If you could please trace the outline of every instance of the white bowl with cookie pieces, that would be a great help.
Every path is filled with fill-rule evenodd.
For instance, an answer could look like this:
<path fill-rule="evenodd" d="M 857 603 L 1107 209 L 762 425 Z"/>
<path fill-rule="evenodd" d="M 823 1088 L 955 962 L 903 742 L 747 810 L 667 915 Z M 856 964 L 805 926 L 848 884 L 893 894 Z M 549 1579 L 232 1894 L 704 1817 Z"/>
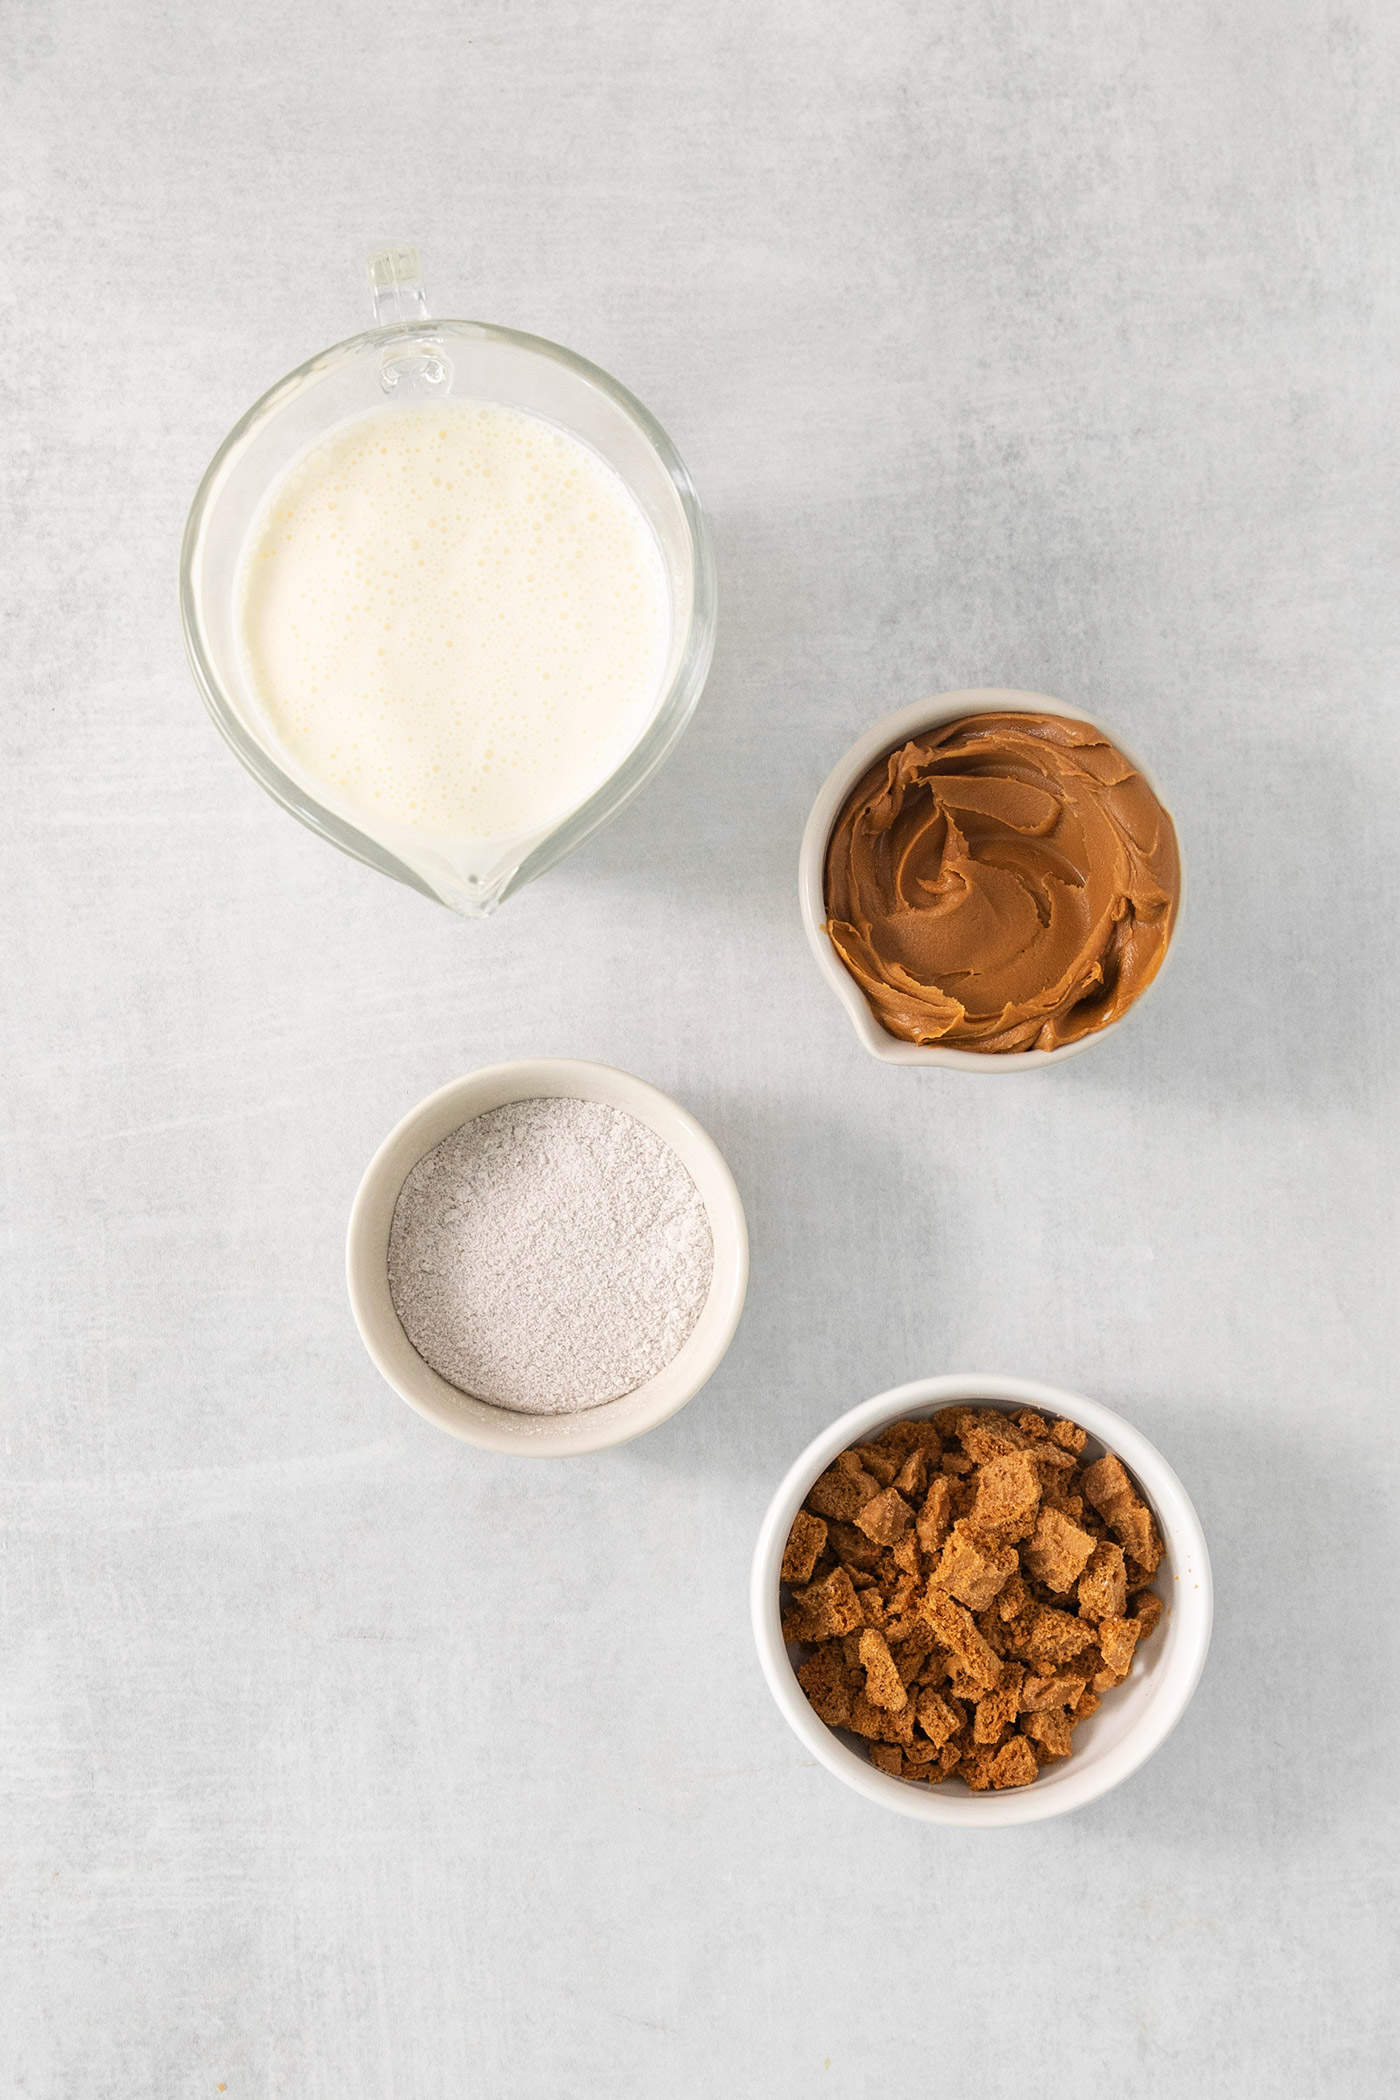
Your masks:
<path fill-rule="evenodd" d="M 992 1076 L 1056 1065 L 1101 1043 L 1134 1016 L 1161 980 L 1177 943 L 1185 890 L 1179 840 L 1168 806 L 1154 777 L 1121 739 L 1079 708 L 1040 692 L 1001 688 L 944 691 L 912 703 L 875 721 L 831 769 L 812 806 L 799 848 L 798 883 L 799 907 L 806 937 L 819 971 L 844 1009 L 863 1047 L 880 1062 L 907 1067 L 943 1066 Z M 864 989 L 842 960 L 827 925 L 827 852 L 842 813 L 861 780 L 884 755 L 910 740 L 969 717 L 1051 715 L 1096 731 L 1132 769 L 1166 816 L 1176 852 L 1176 897 L 1163 953 L 1152 975 L 1115 1017 L 1051 1048 L 971 1049 L 946 1041 L 906 1040 L 884 1027 Z"/>
<path fill-rule="evenodd" d="M 1035 1822 L 1083 1806 L 1124 1781 L 1158 1749 L 1188 1706 L 1206 1660 L 1212 1624 L 1212 1576 L 1201 1524 L 1178 1477 L 1150 1441 L 1102 1403 L 1019 1378 L 959 1373 L 912 1382 L 872 1398 L 835 1420 L 795 1461 L 774 1496 L 760 1530 L 751 1573 L 751 1616 L 761 1667 L 780 1711 L 807 1751 L 843 1782 L 879 1805 L 926 1822 L 980 1827 Z M 860 1523 L 812 1514 L 813 1499 L 836 1510 L 848 1488 Z M 962 1427 L 982 1459 L 971 1463 L 949 1410 L 969 1410 Z M 873 1474 L 864 1458 L 841 1460 L 856 1445 L 875 1450 Z M 820 1718 L 798 1676 L 799 1667 L 829 1718 Z M 928 1424 L 922 1461 L 911 1424 Z M 897 1433 L 890 1450 L 874 1443 L 898 1424 Z"/>

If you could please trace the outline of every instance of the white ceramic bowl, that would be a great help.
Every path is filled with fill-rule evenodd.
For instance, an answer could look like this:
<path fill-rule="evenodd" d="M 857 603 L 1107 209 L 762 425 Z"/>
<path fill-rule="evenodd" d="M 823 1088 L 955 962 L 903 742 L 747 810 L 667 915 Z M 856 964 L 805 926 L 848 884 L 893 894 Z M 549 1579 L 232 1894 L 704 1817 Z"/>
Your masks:
<path fill-rule="evenodd" d="M 352 1208 L 347 1239 L 347 1279 L 352 1310 L 367 1351 L 386 1380 L 410 1406 L 448 1433 L 489 1449 L 526 1456 L 585 1454 L 625 1442 L 669 1418 L 697 1393 L 719 1365 L 738 1325 L 748 1282 L 746 1221 L 734 1179 L 715 1145 L 695 1119 L 668 1097 L 638 1078 L 605 1065 L 563 1058 L 500 1063 L 458 1079 L 425 1099 L 390 1132 L 366 1170 Z M 562 1096 L 602 1102 L 624 1110 L 658 1133 L 684 1163 L 704 1202 L 714 1243 L 714 1272 L 709 1294 L 695 1326 L 673 1361 L 632 1393 L 572 1415 L 535 1416 L 504 1409 L 464 1394 L 436 1373 L 416 1352 L 398 1320 L 388 1286 L 387 1253 L 393 1210 L 405 1178 L 417 1161 L 463 1122 L 511 1100 Z"/>
<path fill-rule="evenodd" d="M 848 1786 L 881 1805 L 924 1822 L 984 1827 L 1041 1821 L 1093 1801 L 1127 1778 L 1161 1745 L 1187 1706 L 1204 1667 L 1212 1624 L 1212 1574 L 1200 1522 L 1176 1474 L 1143 1435 L 1105 1405 L 1037 1383 L 1008 1377 L 959 1374 L 917 1381 L 881 1394 L 844 1414 L 808 1446 L 783 1479 L 763 1521 L 751 1571 L 751 1613 L 759 1660 L 780 1711 L 807 1750 Z M 780 1628 L 780 1564 L 792 1522 L 812 1483 L 844 1449 L 904 1417 L 926 1415 L 956 1403 L 989 1406 L 1008 1411 L 1031 1406 L 1074 1421 L 1089 1431 L 1088 1455 L 1118 1454 L 1151 1504 L 1167 1549 L 1154 1586 L 1168 1607 L 1159 1628 L 1142 1647 L 1125 1682 L 1104 1697 L 1099 1711 L 1075 1730 L 1073 1755 L 1048 1767 L 1027 1787 L 978 1795 L 956 1780 L 933 1787 L 881 1773 L 845 1738 L 817 1718 L 798 1683 Z"/>
<path fill-rule="evenodd" d="M 1167 952 L 1154 979 L 1117 1021 L 1051 1051 L 984 1052 L 939 1045 L 922 1046 L 897 1039 L 881 1026 L 860 988 L 840 960 L 825 929 L 824 873 L 827 842 L 849 792 L 880 755 L 898 742 L 966 715 L 994 712 L 1045 712 L 1092 723 L 1108 736 L 1168 808 L 1150 772 L 1099 718 L 1042 693 L 991 688 L 954 691 L 931 696 L 879 719 L 840 759 L 820 790 L 806 824 L 799 854 L 799 902 L 808 942 L 821 973 L 843 1005 L 864 1047 L 880 1061 L 905 1066 L 951 1066 L 987 1074 L 1000 1074 L 1062 1062 L 1100 1043 L 1136 1014 L 1162 977 L 1179 934 L 1184 879 Z"/>

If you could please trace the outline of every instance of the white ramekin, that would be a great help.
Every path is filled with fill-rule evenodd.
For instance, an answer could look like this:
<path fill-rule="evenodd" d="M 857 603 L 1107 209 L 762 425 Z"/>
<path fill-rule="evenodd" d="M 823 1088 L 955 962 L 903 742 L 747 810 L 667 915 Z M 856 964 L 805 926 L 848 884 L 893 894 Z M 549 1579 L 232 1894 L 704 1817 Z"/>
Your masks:
<path fill-rule="evenodd" d="M 426 1098 L 389 1133 L 365 1172 L 351 1210 L 347 1241 L 347 1282 L 354 1317 L 368 1352 L 385 1379 L 412 1408 L 450 1434 L 489 1449 L 532 1457 L 583 1454 L 623 1443 L 668 1419 L 701 1389 L 725 1355 L 741 1315 L 748 1277 L 747 1231 L 738 1189 L 720 1152 L 695 1119 L 661 1091 L 620 1070 L 592 1062 L 550 1058 L 501 1063 L 460 1078 Z M 709 1294 L 694 1328 L 673 1361 L 632 1393 L 572 1415 L 535 1416 L 497 1407 L 461 1392 L 431 1369 L 409 1342 L 394 1309 L 388 1283 L 387 1252 L 393 1210 L 405 1178 L 417 1161 L 463 1122 L 509 1101 L 543 1097 L 567 1097 L 603 1102 L 627 1112 L 658 1133 L 684 1163 L 704 1202 L 714 1244 L 714 1272 Z"/>
<path fill-rule="evenodd" d="M 1091 723 L 1110 738 L 1167 808 L 1151 773 L 1100 718 L 1044 694 L 1010 689 L 988 688 L 945 692 L 913 703 L 876 721 L 836 764 L 818 794 L 805 827 L 799 854 L 799 904 L 808 942 L 821 973 L 845 1009 L 864 1047 L 880 1061 L 905 1066 L 950 1066 L 991 1075 L 1044 1066 L 1070 1058 L 1102 1042 L 1137 1012 L 1164 972 L 1178 937 L 1184 890 L 1183 880 L 1168 948 L 1156 976 L 1118 1020 L 1075 1041 L 1049 1051 L 985 1052 L 940 1045 L 918 1045 L 898 1039 L 882 1027 L 860 988 L 841 961 L 825 929 L 824 871 L 827 842 L 849 792 L 886 749 L 915 735 L 967 715 L 995 712 L 1045 712 Z"/>
<path fill-rule="evenodd" d="M 1030 1381 L 995 1375 L 957 1374 L 915 1381 L 872 1398 L 840 1417 L 808 1446 L 784 1477 L 763 1520 L 752 1565 L 751 1616 L 761 1667 L 781 1712 L 806 1749 L 847 1785 L 884 1807 L 926 1822 L 984 1827 L 1034 1822 L 1067 1812 L 1099 1797 L 1128 1777 L 1159 1747 L 1186 1709 L 1204 1667 L 1212 1625 L 1212 1583 L 1207 1549 L 1195 1510 L 1173 1470 L 1142 1434 L 1110 1409 L 1088 1399 Z M 903 1417 L 926 1415 L 955 1403 L 991 1406 L 1007 1411 L 1031 1406 L 1074 1421 L 1089 1432 L 1088 1455 L 1111 1451 L 1120 1457 L 1153 1507 L 1167 1550 L 1154 1585 L 1168 1608 L 1156 1633 L 1143 1644 L 1126 1681 L 1105 1696 L 1098 1712 L 1076 1729 L 1072 1756 L 1048 1766 L 1025 1788 L 977 1794 L 957 1780 L 934 1786 L 887 1776 L 816 1716 L 799 1685 L 780 1630 L 779 1570 L 791 1524 L 813 1482 L 843 1450 Z"/>

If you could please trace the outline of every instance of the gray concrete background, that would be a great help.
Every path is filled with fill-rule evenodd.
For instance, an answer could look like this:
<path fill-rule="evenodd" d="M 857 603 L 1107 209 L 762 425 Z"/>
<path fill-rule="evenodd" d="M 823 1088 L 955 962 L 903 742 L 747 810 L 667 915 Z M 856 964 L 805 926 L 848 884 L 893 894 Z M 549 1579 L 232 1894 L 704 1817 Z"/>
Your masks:
<path fill-rule="evenodd" d="M 1394 1406 L 1397 664 L 1397 19 L 1383 0 L 1024 4 L 402 5 L 10 0 L 4 14 L 3 816 L 3 1629 L 0 2090 L 51 2100 L 275 2094 L 303 2100 L 772 2100 L 916 2093 L 1259 2100 L 1393 2091 Z M 249 400 L 294 361 L 365 324 L 361 252 L 380 237 L 418 240 L 436 307 L 542 331 L 617 371 L 674 433 L 715 516 L 723 632 L 704 707 L 674 761 L 616 827 L 485 925 L 464 924 L 333 854 L 261 798 L 207 725 L 181 657 L 173 579 L 183 513 L 209 453 Z M 853 1401 L 908 1376 L 968 1366 L 1033 1374 L 1110 1401 L 1160 1443 L 1198 1501 L 1216 1562 L 1219 1622 L 1209 1672 L 1177 1736 L 1117 1795 L 1065 1822 L 977 1838 L 884 1818 L 803 1759 L 760 1682 L 744 1617 L 747 1556 L 773 1483 L 808 1436 Z M 342 1296 L 341 1231 L 364 1159 L 409 1103 L 466 1067 L 533 1051 L 608 1058 L 676 1093 L 726 1149 L 750 1209 L 750 1309 L 724 1370 L 686 1413 L 624 1452 L 533 1467 L 454 1447 L 398 1404 L 363 1357 Z M 802 817 L 831 760 L 870 717 L 927 690 L 986 682 L 1033 685 L 1086 707 L 1152 759 L 1180 817 L 1193 891 L 1174 969 L 1149 1010 L 1111 1045 L 1052 1074 L 999 1081 L 884 1069 L 863 1055 L 801 944 L 792 876 Z"/>

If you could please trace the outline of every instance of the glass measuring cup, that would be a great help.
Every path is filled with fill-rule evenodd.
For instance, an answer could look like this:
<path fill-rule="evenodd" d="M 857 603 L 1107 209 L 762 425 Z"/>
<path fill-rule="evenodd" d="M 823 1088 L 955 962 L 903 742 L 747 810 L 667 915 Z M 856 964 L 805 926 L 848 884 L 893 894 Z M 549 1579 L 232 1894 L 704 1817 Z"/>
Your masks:
<path fill-rule="evenodd" d="M 191 667 L 214 722 L 251 775 L 291 814 L 342 851 L 466 915 L 483 916 L 594 833 L 633 798 L 674 747 L 699 700 L 714 648 L 716 589 L 708 527 L 688 472 L 665 432 L 629 392 L 601 369 L 550 341 L 486 323 L 430 318 L 415 249 L 395 247 L 370 256 L 368 270 L 376 327 L 320 353 L 283 378 L 247 411 L 219 448 L 196 493 L 185 530 L 180 569 L 181 617 Z M 303 451 L 355 416 L 399 403 L 412 408 L 453 398 L 495 403 L 541 417 L 592 447 L 622 480 L 655 534 L 669 597 L 669 634 L 657 705 L 637 741 L 611 775 L 561 820 L 531 835 L 453 842 L 452 850 L 396 832 L 391 846 L 329 803 L 316 783 L 300 776 L 261 719 L 240 649 L 238 592 L 243 548 L 270 488 Z"/>

